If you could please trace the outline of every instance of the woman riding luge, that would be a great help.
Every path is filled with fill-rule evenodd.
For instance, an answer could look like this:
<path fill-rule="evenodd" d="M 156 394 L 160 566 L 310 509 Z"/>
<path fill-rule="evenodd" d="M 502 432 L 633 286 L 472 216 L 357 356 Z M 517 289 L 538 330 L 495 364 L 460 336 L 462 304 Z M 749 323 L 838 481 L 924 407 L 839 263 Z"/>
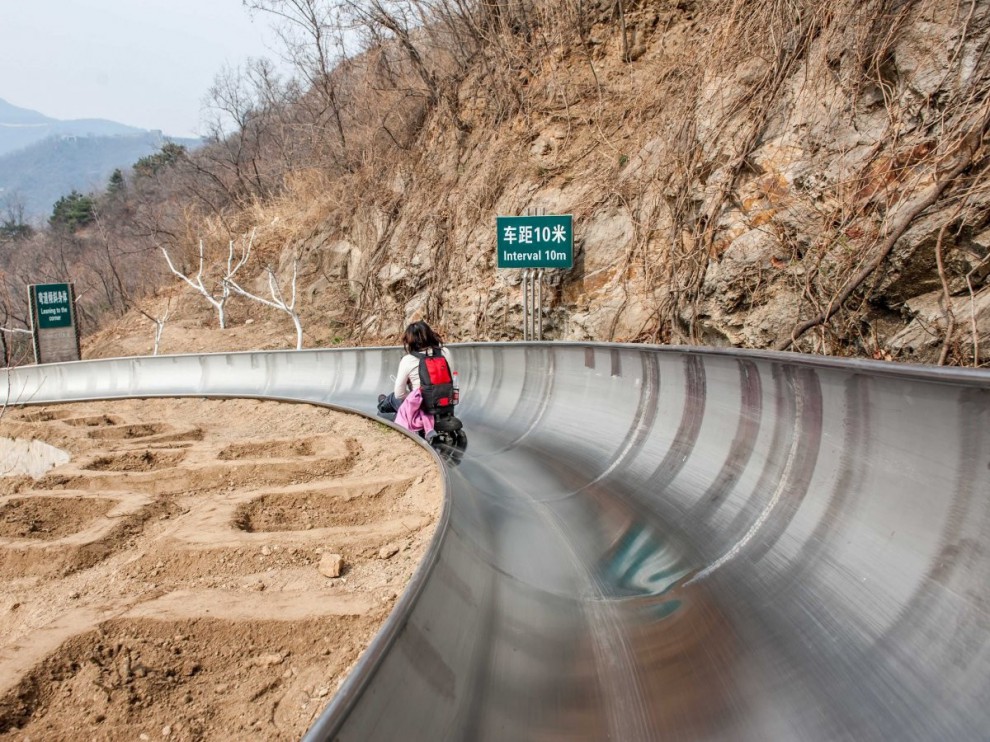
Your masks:
<path fill-rule="evenodd" d="M 452 465 L 458 465 L 467 449 L 467 439 L 462 423 L 454 414 L 459 395 L 457 373 L 452 370 L 452 356 L 438 335 L 425 321 L 409 324 L 403 336 L 403 345 L 406 353 L 400 361 L 396 375 L 394 389 L 391 393 L 379 395 L 378 408 L 380 415 L 413 432 L 417 432 Z"/>
<path fill-rule="evenodd" d="M 425 321 L 418 321 L 407 326 L 403 336 L 403 345 L 406 353 L 399 362 L 393 393 L 379 396 L 378 411 L 385 414 L 398 412 L 400 406 L 412 390 L 420 389 L 421 383 L 419 368 L 422 355 L 430 351 L 438 352 L 445 358 L 450 369 L 453 369 L 452 357 L 449 349 L 444 346 L 440 337 Z"/>

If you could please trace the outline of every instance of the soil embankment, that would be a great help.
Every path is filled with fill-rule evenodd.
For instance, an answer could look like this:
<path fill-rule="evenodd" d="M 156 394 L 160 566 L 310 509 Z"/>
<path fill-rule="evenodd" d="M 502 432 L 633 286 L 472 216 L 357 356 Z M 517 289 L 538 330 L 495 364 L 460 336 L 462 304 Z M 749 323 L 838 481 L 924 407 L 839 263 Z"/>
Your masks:
<path fill-rule="evenodd" d="M 322 710 L 391 609 L 425 551 L 441 506 L 440 477 L 428 454 L 396 432 L 363 418 L 312 406 L 243 400 L 153 399 L 6 409 L 1 433 L 11 439 L 44 441 L 72 456 L 37 479 L 9 471 L 0 484 L 0 736 L 16 739 L 299 739 Z"/>

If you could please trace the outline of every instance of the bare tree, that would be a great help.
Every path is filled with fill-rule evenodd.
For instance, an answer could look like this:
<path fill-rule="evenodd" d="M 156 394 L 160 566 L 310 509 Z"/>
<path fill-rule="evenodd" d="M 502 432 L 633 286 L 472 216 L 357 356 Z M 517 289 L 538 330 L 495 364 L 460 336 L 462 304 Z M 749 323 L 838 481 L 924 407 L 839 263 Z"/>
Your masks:
<path fill-rule="evenodd" d="M 139 313 L 155 325 L 153 355 L 157 356 L 159 352 L 161 338 L 166 324 L 171 315 L 172 309 L 172 299 L 170 296 L 163 311 L 156 315 L 152 314 L 146 310 L 139 304 L 134 305 Z"/>
<path fill-rule="evenodd" d="M 319 0 L 243 0 L 248 8 L 272 14 L 285 22 L 277 29 L 288 59 L 303 78 L 304 86 L 313 93 L 312 99 L 318 102 L 314 117 L 318 126 L 326 120 L 335 132 L 341 155 L 346 154 L 347 138 L 345 132 L 343 91 L 341 85 L 340 66 L 346 66 L 348 54 L 345 22 L 337 5 Z"/>
<path fill-rule="evenodd" d="M 192 279 L 175 267 L 165 246 L 160 248 L 172 273 L 181 279 L 203 297 L 217 312 L 221 329 L 226 329 L 226 305 L 231 295 L 232 281 L 235 274 L 245 265 L 250 254 L 255 232 L 252 231 L 249 241 L 240 258 L 235 261 L 234 240 L 229 241 L 227 260 L 223 275 L 208 288 L 204 280 L 204 273 L 206 269 L 206 261 L 204 243 L 202 238 L 199 242 L 199 257 L 197 275 Z"/>
<path fill-rule="evenodd" d="M 215 180 L 233 201 L 238 202 L 247 197 L 268 197 L 280 186 L 284 171 L 293 164 L 284 160 L 287 149 L 281 120 L 291 101 L 291 95 L 267 60 L 253 59 L 243 68 L 226 67 L 217 75 L 209 91 L 208 102 L 211 117 L 207 125 L 210 144 L 190 158 L 190 163 Z"/>
<path fill-rule="evenodd" d="M 289 288 L 290 298 L 286 301 L 285 294 L 280 286 L 274 270 L 271 266 L 266 266 L 265 271 L 267 275 L 271 300 L 260 297 L 246 290 L 237 283 L 232 274 L 225 280 L 230 289 L 244 297 L 288 314 L 292 320 L 296 331 L 297 342 L 296 349 L 300 350 L 303 346 L 303 330 L 299 314 L 296 309 L 297 289 L 298 255 L 293 257 L 292 276 Z M 245 263 L 250 254 L 250 244 L 243 258 Z"/>

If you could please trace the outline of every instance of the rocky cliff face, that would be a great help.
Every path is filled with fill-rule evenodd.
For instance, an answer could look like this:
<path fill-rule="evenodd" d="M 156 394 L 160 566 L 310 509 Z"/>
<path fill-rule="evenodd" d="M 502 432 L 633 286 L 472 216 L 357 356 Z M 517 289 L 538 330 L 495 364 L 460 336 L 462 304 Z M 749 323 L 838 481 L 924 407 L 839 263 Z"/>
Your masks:
<path fill-rule="evenodd" d="M 413 148 L 377 175 L 378 189 L 360 204 L 341 204 L 304 246 L 329 283 L 346 281 L 369 330 L 388 335 L 415 317 L 427 317 L 454 339 L 508 339 L 522 336 L 520 272 L 495 269 L 495 217 L 534 210 L 575 215 L 575 269 L 546 273 L 544 336 L 554 339 L 633 340 L 737 346 L 972 364 L 990 354 L 990 294 L 984 283 L 990 269 L 986 131 L 990 115 L 990 2 L 763 2 L 648 3 L 616 20 L 613 5 L 593 7 L 580 43 L 568 43 L 543 26 L 537 35 L 506 49 L 514 97 L 490 87 L 480 66 L 459 83 L 455 117 L 439 109 L 428 116 Z"/>

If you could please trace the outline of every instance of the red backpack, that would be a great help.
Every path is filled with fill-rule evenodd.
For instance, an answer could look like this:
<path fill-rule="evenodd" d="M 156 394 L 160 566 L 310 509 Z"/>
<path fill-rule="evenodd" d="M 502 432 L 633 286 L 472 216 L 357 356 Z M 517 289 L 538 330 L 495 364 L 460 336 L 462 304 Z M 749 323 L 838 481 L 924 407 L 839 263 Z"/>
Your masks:
<path fill-rule="evenodd" d="M 425 412 L 435 415 L 452 414 L 455 406 L 453 380 L 451 370 L 446 358 L 442 354 L 440 348 L 427 348 L 425 352 L 413 354 L 419 359 L 419 375 L 422 398 L 421 409 Z"/>

